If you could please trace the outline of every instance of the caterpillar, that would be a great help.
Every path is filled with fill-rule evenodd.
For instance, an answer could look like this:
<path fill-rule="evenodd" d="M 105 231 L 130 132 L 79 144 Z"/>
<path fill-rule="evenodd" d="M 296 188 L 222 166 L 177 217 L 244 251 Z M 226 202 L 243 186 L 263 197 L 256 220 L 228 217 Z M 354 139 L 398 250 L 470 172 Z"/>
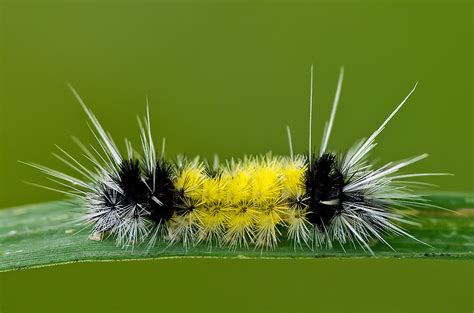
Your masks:
<path fill-rule="evenodd" d="M 375 140 L 416 89 L 416 85 L 396 108 L 368 138 L 359 141 L 345 153 L 328 152 L 328 145 L 340 96 L 344 74 L 343 67 L 340 72 L 330 117 L 325 126 L 319 153 L 314 149 L 311 137 L 313 109 L 313 66 L 311 66 L 308 153 L 294 155 L 290 129 L 287 125 L 290 154 L 285 156 L 265 155 L 243 157 L 220 162 L 217 156 L 212 160 L 179 156 L 174 161 L 165 158 L 165 138 L 162 143 L 161 153 L 156 149 L 152 134 L 148 99 L 146 117 L 138 120 L 141 142 L 140 152 L 134 149 L 130 141 L 125 141 L 126 150 L 123 154 L 73 87 L 69 86 L 90 121 L 98 145 L 88 147 L 74 139 L 84 153 L 87 165 L 59 147 L 60 153 L 54 155 L 78 174 L 74 176 L 34 163 L 29 164 L 47 175 L 62 187 L 58 191 L 81 200 L 87 211 L 79 220 L 90 228 L 92 237 L 112 236 L 121 248 L 145 243 L 151 250 L 158 241 L 173 244 L 181 243 L 186 249 L 199 244 L 225 246 L 231 249 L 240 248 L 275 249 L 280 241 L 289 240 L 297 247 L 315 249 L 329 249 L 335 244 L 357 246 L 368 252 L 373 253 L 369 243 L 373 238 L 392 248 L 387 240 L 389 236 L 405 236 L 419 241 L 404 229 L 403 224 L 412 223 L 405 212 L 407 208 L 430 206 L 422 197 L 414 192 L 415 187 L 424 183 L 409 180 L 414 177 L 442 174 L 432 173 L 402 174 L 400 170 L 427 157 L 425 154 L 377 167 L 368 161 L 368 157 L 376 145 Z"/>

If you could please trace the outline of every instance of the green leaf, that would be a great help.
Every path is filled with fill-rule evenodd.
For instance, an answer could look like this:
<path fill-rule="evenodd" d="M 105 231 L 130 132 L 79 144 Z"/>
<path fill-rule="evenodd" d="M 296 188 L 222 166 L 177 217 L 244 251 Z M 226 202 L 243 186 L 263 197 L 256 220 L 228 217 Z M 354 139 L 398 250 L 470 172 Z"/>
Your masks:
<path fill-rule="evenodd" d="M 413 258 L 433 257 L 455 259 L 474 259 L 474 194 L 448 193 L 441 193 L 430 196 L 432 203 L 453 210 L 454 212 L 436 209 L 413 210 L 413 218 L 422 225 L 405 227 L 409 232 L 420 240 L 431 246 L 427 246 L 407 237 L 398 237 L 388 238 L 388 242 L 394 247 L 395 251 L 375 239 L 371 244 L 375 256 L 368 254 L 361 249 L 335 247 L 329 250 L 312 251 L 308 249 L 294 248 L 289 241 L 280 242 L 279 247 L 274 251 L 262 251 L 251 248 L 232 250 L 202 245 L 186 250 L 180 245 L 168 246 L 160 243 L 147 253 L 145 245 L 126 250 L 115 246 L 115 241 L 111 238 L 100 241 L 88 240 L 88 229 L 81 230 L 75 222 L 82 211 L 80 205 L 63 202 L 52 202 L 0 210 L 0 271 L 4 271 L 76 262 L 95 261 L 115 261 L 122 260 L 190 257 L 255 258 L 304 258 L 327 257 L 361 257 L 382 258 L 386 257 Z"/>

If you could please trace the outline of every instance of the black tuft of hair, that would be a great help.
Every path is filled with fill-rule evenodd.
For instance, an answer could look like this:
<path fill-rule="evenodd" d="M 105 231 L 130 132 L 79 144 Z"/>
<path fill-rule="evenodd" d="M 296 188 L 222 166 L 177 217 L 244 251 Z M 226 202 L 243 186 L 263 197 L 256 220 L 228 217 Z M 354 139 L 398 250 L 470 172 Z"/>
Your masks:
<path fill-rule="evenodd" d="M 149 195 L 147 209 L 150 214 L 147 218 L 158 224 L 170 220 L 174 213 L 174 209 L 176 201 L 177 194 L 172 181 L 173 169 L 171 164 L 163 160 L 157 161 L 154 173 L 145 173 L 145 179 L 147 184 L 152 190 Z"/>
<path fill-rule="evenodd" d="M 134 205 L 138 204 L 142 204 L 148 200 L 149 196 L 149 189 L 142 179 L 141 173 L 141 169 L 140 164 L 138 160 L 129 159 L 123 161 L 120 165 L 118 174 L 118 180 L 116 183 L 120 186 L 123 191 L 124 200 L 129 204 Z"/>
<path fill-rule="evenodd" d="M 153 172 L 148 172 L 144 170 L 138 160 L 129 159 L 123 161 L 119 168 L 117 183 L 123 191 L 122 199 L 125 204 L 134 206 L 138 205 L 147 211 L 146 218 L 157 224 L 170 220 L 173 214 L 176 201 L 176 194 L 172 180 L 173 169 L 171 165 L 163 160 L 158 161 Z"/>
<path fill-rule="evenodd" d="M 343 188 L 344 186 L 344 176 L 338 168 L 335 155 L 326 153 L 311 162 L 306 173 L 306 196 L 308 199 L 308 211 L 307 218 L 310 223 L 318 226 L 322 231 L 326 228 L 336 214 L 342 210 L 342 202 L 344 198 Z"/>

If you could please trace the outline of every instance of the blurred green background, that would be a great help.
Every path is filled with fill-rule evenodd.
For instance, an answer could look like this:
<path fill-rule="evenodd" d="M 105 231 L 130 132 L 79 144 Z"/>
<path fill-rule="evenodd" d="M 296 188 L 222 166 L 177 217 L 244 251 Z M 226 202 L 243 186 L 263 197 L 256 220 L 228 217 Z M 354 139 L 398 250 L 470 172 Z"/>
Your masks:
<path fill-rule="evenodd" d="M 369 135 L 407 94 L 416 81 L 420 81 L 417 91 L 380 137 L 373 157 L 383 162 L 428 152 L 431 158 L 410 167 L 412 171 L 454 173 L 454 177 L 432 178 L 426 181 L 440 185 L 440 190 L 474 191 L 473 136 L 473 3 L 469 1 L 283 1 L 243 0 L 109 1 L 105 0 L 63 1 L 0 1 L 0 207 L 60 199 L 61 195 L 26 185 L 23 181 L 47 183 L 44 177 L 16 160 L 32 161 L 65 170 L 51 155 L 56 144 L 74 153 L 80 153 L 69 137 L 74 134 L 85 142 L 92 142 L 82 111 L 66 86 L 67 81 L 75 87 L 118 143 L 126 137 L 137 143 L 138 135 L 135 115 L 145 113 L 145 96 L 149 97 L 155 140 L 166 136 L 168 157 L 181 152 L 209 157 L 218 152 L 222 158 L 272 151 L 277 154 L 288 153 L 285 125 L 291 125 L 296 152 L 306 153 L 310 63 L 315 65 L 315 103 L 314 140 L 319 144 L 324 121 L 328 118 L 340 66 L 345 65 L 346 75 L 330 147 L 342 152 L 357 139 Z M 231 312 L 471 312 L 474 308 L 474 266 L 472 262 L 411 260 L 208 260 L 198 259 L 72 265 L 0 274 L 0 312 Z"/>

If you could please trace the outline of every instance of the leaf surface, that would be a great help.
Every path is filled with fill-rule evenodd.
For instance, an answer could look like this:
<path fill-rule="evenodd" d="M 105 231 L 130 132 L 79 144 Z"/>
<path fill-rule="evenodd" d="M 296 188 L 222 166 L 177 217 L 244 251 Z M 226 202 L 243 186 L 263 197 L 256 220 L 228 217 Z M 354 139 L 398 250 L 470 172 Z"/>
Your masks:
<path fill-rule="evenodd" d="M 180 245 L 168 246 L 164 243 L 159 243 L 148 252 L 145 244 L 127 249 L 116 247 L 113 238 L 107 238 L 101 241 L 89 240 L 89 229 L 83 229 L 75 222 L 81 214 L 81 205 L 64 202 L 50 202 L 0 210 L 0 271 L 4 271 L 76 262 L 97 261 L 116 261 L 127 260 L 192 257 L 243 258 L 285 258 L 352 257 L 383 258 L 387 257 L 406 258 L 425 258 L 474 259 L 474 194 L 464 193 L 440 193 L 429 196 L 433 204 L 452 210 L 453 212 L 434 208 L 413 210 L 413 218 L 420 226 L 407 225 L 406 230 L 415 237 L 429 245 L 425 245 L 406 237 L 394 237 L 386 239 L 396 251 L 375 240 L 370 245 L 376 255 L 370 255 L 359 248 L 335 246 L 331 249 L 312 251 L 307 248 L 295 248 L 289 241 L 282 241 L 274 251 L 257 250 L 253 248 L 232 250 L 204 245 L 200 245 L 186 250 Z"/>

